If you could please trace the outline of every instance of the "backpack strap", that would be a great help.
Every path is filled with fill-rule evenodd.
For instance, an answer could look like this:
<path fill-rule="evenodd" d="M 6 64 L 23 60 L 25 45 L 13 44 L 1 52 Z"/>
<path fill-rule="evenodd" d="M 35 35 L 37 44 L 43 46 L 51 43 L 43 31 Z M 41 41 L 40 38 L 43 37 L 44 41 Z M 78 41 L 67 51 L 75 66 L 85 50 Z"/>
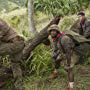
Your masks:
<path fill-rule="evenodd" d="M 64 36 L 66 35 L 62 35 L 59 39 L 61 48 L 63 53 L 65 53 L 65 50 L 63 45 L 62 44 L 61 40 L 63 36 Z"/>

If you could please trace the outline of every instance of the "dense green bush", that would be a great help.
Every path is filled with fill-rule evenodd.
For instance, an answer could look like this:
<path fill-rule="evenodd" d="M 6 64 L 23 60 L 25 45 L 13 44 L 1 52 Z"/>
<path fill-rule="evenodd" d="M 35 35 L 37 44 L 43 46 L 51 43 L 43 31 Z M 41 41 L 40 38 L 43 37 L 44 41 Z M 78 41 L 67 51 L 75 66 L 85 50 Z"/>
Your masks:
<path fill-rule="evenodd" d="M 89 7 L 89 5 L 90 1 L 88 0 L 53 0 L 55 1 L 51 0 L 35 0 L 34 5 L 35 5 L 35 9 L 36 11 L 40 11 L 46 14 L 50 15 L 50 14 L 54 16 L 59 15 L 57 14 L 61 15 L 59 14 L 64 15 L 73 14 L 77 12 L 78 11 L 83 10 Z"/>
<path fill-rule="evenodd" d="M 49 70 L 50 72 L 52 68 L 51 67 L 51 53 L 49 47 L 46 46 L 41 44 L 41 45 L 38 46 L 33 52 L 33 59 L 31 60 L 31 64 L 28 65 L 28 66 L 30 70 L 30 72 L 34 72 L 38 77 L 40 75 L 41 76 L 48 72 L 49 74 Z M 27 62 L 28 62 L 28 61 L 27 60 Z"/>

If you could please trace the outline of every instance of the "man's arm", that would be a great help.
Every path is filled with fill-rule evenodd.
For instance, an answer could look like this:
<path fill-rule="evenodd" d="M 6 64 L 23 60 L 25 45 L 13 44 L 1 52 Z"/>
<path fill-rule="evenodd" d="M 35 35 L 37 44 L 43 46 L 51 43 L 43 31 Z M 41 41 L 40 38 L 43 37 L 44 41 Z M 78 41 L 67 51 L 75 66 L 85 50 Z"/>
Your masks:
<path fill-rule="evenodd" d="M 83 35 L 84 34 L 83 29 L 81 25 L 78 25 L 78 30 L 80 35 Z"/>
<path fill-rule="evenodd" d="M 90 22 L 89 20 L 86 24 L 86 29 L 84 33 L 85 38 L 90 38 Z"/>

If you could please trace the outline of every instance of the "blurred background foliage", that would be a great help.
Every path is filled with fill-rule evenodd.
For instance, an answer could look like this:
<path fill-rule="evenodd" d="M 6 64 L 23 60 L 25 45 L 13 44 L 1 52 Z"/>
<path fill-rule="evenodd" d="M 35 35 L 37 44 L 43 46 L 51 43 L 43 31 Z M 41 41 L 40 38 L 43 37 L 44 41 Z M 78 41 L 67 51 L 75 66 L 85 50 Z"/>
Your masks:
<path fill-rule="evenodd" d="M 89 8 L 90 4 L 90 0 L 34 0 L 34 7 L 35 19 L 35 23 L 36 29 L 38 32 L 48 24 L 51 19 L 57 15 L 61 15 L 64 17 L 61 20 L 59 25 L 60 29 L 61 30 L 63 31 L 71 26 L 77 18 L 77 16 L 76 16 L 78 11 L 83 11 L 85 12 L 87 17 L 90 18 L 90 12 Z M 28 29 L 28 10 L 27 6 L 28 0 L 0 0 L 0 18 L 4 19 L 9 24 L 13 27 L 14 27 L 18 34 L 24 37 L 26 41 L 27 40 L 28 40 L 30 36 L 30 33 Z M 51 49 L 48 47 L 42 44 L 40 44 L 33 52 L 33 57 L 32 62 L 29 62 L 29 60 L 26 60 L 24 67 L 28 69 L 30 74 L 33 73 L 32 76 L 34 76 L 34 74 L 37 78 L 37 75 L 40 79 L 40 77 L 44 77 L 46 75 L 48 76 L 50 73 L 52 69 L 51 64 Z M 65 75 L 65 71 L 62 69 L 61 68 L 62 76 L 63 76 L 67 77 Z M 86 62 L 83 64 L 90 64 L 90 58 L 88 58 Z M 6 59 L 2 61 L 5 62 L 6 65 L 8 65 L 8 62 L 6 62 Z M 28 88 L 27 90 L 29 90 Z"/>

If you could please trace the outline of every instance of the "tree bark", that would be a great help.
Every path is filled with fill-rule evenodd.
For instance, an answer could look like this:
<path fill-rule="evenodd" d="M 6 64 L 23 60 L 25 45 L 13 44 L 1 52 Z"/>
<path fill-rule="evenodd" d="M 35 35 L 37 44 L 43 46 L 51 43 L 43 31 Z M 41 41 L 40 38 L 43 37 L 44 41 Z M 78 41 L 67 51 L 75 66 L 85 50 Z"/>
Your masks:
<path fill-rule="evenodd" d="M 34 4 L 33 0 L 28 0 L 28 19 L 29 27 L 29 31 L 33 34 L 31 35 L 35 35 L 39 32 L 36 31 L 34 20 Z"/>

